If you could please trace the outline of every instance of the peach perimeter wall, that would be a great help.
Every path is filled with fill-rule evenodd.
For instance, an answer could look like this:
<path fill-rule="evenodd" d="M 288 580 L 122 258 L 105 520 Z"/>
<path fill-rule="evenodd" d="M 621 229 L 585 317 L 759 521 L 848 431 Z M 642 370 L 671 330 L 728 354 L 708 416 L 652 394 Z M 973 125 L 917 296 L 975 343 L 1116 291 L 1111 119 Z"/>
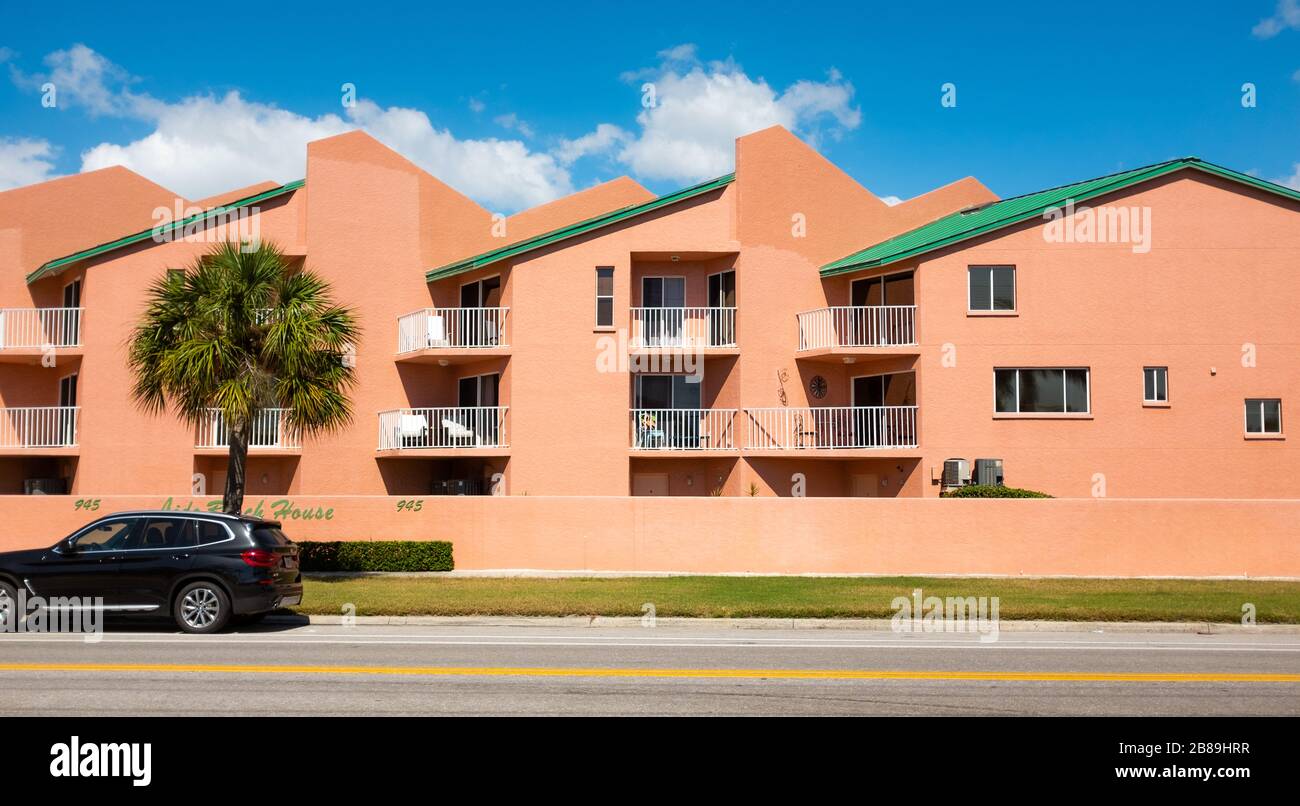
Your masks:
<path fill-rule="evenodd" d="M 988 500 L 880 498 L 867 503 L 851 499 L 554 497 L 459 497 L 428 499 L 379 496 L 253 497 L 246 500 L 246 510 L 281 519 L 289 536 L 298 540 L 412 539 L 452 541 L 457 569 L 518 569 L 922 575 L 1028 575 L 1300 578 L 1300 500 L 1110 499 Z M 47 546 L 96 517 L 118 511 L 163 507 L 202 509 L 219 505 L 214 498 L 3 496 L 0 503 L 6 526 L 0 550 Z"/>

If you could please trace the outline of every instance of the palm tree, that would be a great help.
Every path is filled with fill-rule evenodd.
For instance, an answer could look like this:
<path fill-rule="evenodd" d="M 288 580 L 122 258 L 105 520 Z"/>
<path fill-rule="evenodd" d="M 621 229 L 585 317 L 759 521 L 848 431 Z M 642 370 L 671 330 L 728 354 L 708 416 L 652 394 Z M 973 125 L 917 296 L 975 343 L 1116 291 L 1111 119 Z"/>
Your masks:
<path fill-rule="evenodd" d="M 260 411 L 270 408 L 287 408 L 287 428 L 308 435 L 336 430 L 351 421 L 352 407 L 347 392 L 356 381 L 348 354 L 359 333 L 353 312 L 334 303 L 328 282 L 306 269 L 295 271 L 273 244 L 250 245 L 226 242 L 217 245 L 185 270 L 170 270 L 150 287 L 146 311 L 134 330 L 129 346 L 129 363 L 136 376 L 132 395 L 144 409 L 158 415 L 170 405 L 183 420 L 196 426 L 213 408 L 222 414 L 229 439 L 228 472 L 223 497 L 223 511 L 237 515 L 242 509 L 245 490 L 245 468 L 250 430 Z"/>

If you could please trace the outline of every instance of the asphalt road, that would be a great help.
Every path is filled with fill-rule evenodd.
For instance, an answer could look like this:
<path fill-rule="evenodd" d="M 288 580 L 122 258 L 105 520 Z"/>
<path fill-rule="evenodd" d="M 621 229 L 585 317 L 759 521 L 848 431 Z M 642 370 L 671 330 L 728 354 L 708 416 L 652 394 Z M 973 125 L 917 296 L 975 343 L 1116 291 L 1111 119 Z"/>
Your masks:
<path fill-rule="evenodd" d="M 980 643 L 974 635 L 911 635 L 845 630 L 793 630 L 457 626 L 266 626 L 211 636 L 184 636 L 158 625 L 113 628 L 96 644 L 71 635 L 0 635 L 0 715 L 470 714 L 531 715 L 850 715 L 865 714 L 980 715 L 1300 715 L 1300 635 L 1252 634 L 1002 633 L 996 643 Z"/>

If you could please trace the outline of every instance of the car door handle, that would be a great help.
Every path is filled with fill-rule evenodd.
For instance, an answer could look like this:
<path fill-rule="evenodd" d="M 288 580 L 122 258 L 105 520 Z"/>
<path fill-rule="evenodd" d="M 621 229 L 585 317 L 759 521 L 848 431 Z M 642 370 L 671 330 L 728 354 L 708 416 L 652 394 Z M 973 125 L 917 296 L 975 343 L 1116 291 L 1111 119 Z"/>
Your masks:
<path fill-rule="evenodd" d="M 173 554 L 171 558 L 174 560 L 181 560 L 190 558 L 190 554 L 186 553 L 180 554 Z"/>

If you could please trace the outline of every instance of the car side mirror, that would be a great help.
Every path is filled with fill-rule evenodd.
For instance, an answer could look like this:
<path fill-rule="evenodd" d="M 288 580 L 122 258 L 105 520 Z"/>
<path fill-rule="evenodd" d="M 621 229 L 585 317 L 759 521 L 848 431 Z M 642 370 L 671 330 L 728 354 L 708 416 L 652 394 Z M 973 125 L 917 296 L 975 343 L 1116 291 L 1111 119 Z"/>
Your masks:
<path fill-rule="evenodd" d="M 59 553 L 65 555 L 73 555 L 78 554 L 79 550 L 74 541 L 70 538 L 66 538 L 59 543 L 56 548 Z"/>

